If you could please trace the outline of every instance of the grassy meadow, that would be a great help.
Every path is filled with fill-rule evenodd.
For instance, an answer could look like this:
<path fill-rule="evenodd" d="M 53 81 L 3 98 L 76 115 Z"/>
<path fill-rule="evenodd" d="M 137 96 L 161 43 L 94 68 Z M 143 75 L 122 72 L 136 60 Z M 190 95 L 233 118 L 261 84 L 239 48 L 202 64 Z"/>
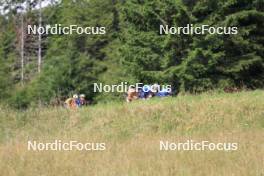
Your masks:
<path fill-rule="evenodd" d="M 24 111 L 16 111 L 2 106 L 0 113 L 0 175 L 7 176 L 56 176 L 60 175 L 81 176 L 165 176 L 197 176 L 264 176 L 264 91 L 258 90 L 231 94 L 221 93 L 207 93 L 199 95 L 179 95 L 178 97 L 137 101 L 130 103 L 112 103 L 95 105 L 72 111 L 62 108 L 55 108 L 31 109 Z M 106 151 L 27 151 L 27 140 L 33 140 L 44 142 L 51 142 L 57 139 L 64 141 L 76 140 L 82 142 L 106 142 Z M 167 140 L 173 142 L 183 142 L 189 139 L 199 141 L 206 140 L 212 142 L 237 142 L 239 146 L 237 151 L 159 151 L 159 140 Z"/>

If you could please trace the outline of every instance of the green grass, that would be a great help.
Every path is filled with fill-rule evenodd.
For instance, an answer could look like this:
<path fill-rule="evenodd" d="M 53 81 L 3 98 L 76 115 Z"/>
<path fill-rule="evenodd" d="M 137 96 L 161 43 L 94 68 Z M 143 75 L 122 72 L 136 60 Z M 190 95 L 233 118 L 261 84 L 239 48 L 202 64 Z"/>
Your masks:
<path fill-rule="evenodd" d="M 76 111 L 70 111 L 63 108 L 56 108 L 30 109 L 23 112 L 1 107 L 0 115 L 0 169 L 5 176 L 14 175 L 100 175 L 123 175 L 180 175 L 184 176 L 203 175 L 217 175 L 260 176 L 264 175 L 264 91 L 259 90 L 250 92 L 243 92 L 231 94 L 219 93 L 209 93 L 198 95 L 183 95 L 173 98 L 155 99 L 144 101 L 137 101 L 130 103 L 116 103 L 100 104 L 80 109 Z M 83 142 L 106 142 L 107 150 L 102 152 L 76 151 L 41 151 L 37 152 L 27 151 L 27 140 L 36 140 L 42 142 L 56 139 L 65 141 L 76 140 Z M 207 140 L 213 142 L 238 142 L 240 148 L 236 151 L 159 151 L 159 140 L 179 141 L 183 142 L 189 138 L 198 141 Z"/>

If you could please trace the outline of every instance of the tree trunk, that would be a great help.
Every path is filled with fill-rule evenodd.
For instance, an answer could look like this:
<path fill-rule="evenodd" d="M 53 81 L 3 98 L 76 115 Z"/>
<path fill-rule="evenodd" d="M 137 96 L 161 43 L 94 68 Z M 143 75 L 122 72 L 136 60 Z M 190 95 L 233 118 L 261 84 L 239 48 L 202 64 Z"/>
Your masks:
<path fill-rule="evenodd" d="M 38 70 L 39 74 L 41 70 L 42 57 L 41 52 L 42 52 L 41 48 L 41 44 L 42 38 L 40 33 L 39 32 L 38 39 Z M 42 1 L 40 0 L 38 1 L 39 7 L 39 27 L 41 27 L 42 23 L 42 7 L 41 5 Z"/>
<path fill-rule="evenodd" d="M 20 52 L 21 58 L 21 82 L 23 86 L 24 83 L 24 17 L 22 13 L 21 16 L 21 48 Z"/>

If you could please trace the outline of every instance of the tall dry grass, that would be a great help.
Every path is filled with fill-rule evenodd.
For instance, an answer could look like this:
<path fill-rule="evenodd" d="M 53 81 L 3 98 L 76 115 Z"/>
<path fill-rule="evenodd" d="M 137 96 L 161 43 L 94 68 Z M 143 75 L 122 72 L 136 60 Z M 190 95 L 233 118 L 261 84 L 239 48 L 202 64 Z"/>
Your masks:
<path fill-rule="evenodd" d="M 174 98 L 156 99 L 148 101 L 137 101 L 129 104 L 123 103 L 112 103 L 84 108 L 77 111 L 71 111 L 61 108 L 52 108 L 29 110 L 22 112 L 16 111 L 3 107 L 0 112 L 0 175 L 6 176 L 67 175 L 130 176 L 145 175 L 149 176 L 162 175 L 202 176 L 206 175 L 219 176 L 233 175 L 238 176 L 264 176 L 264 91 L 258 91 L 230 94 L 216 93 L 193 96 L 189 95 Z M 50 142 L 56 139 L 64 141 L 76 140 L 82 142 L 105 142 L 108 148 L 104 151 L 27 151 L 27 140 L 33 140 Z M 167 140 L 177 142 L 183 142 L 189 139 L 200 141 L 205 140 L 213 142 L 236 142 L 240 145 L 237 151 L 159 151 L 159 140 Z"/>

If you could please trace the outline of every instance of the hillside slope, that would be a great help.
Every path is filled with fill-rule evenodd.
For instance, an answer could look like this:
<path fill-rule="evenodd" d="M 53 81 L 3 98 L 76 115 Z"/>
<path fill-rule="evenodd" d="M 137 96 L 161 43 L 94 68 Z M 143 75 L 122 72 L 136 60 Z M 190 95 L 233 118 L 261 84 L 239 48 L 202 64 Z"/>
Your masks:
<path fill-rule="evenodd" d="M 219 93 L 179 96 L 174 98 L 156 99 L 145 101 L 136 101 L 132 103 L 116 103 L 102 104 L 73 111 L 69 111 L 62 108 L 52 108 L 33 110 L 28 110 L 24 112 L 17 112 L 3 107 L 0 112 L 0 161 L 0 169 L 5 176 L 14 175 L 102 175 L 187 175 L 224 175 L 255 176 L 264 174 L 264 91 L 260 91 L 245 92 L 230 94 Z M 28 140 L 43 142 L 51 142 L 55 140 L 67 141 L 74 140 L 82 142 L 102 142 L 106 144 L 106 151 L 27 151 Z M 160 151 L 160 141 L 183 142 L 188 140 L 201 141 L 238 143 L 238 149 L 234 151 Z"/>

